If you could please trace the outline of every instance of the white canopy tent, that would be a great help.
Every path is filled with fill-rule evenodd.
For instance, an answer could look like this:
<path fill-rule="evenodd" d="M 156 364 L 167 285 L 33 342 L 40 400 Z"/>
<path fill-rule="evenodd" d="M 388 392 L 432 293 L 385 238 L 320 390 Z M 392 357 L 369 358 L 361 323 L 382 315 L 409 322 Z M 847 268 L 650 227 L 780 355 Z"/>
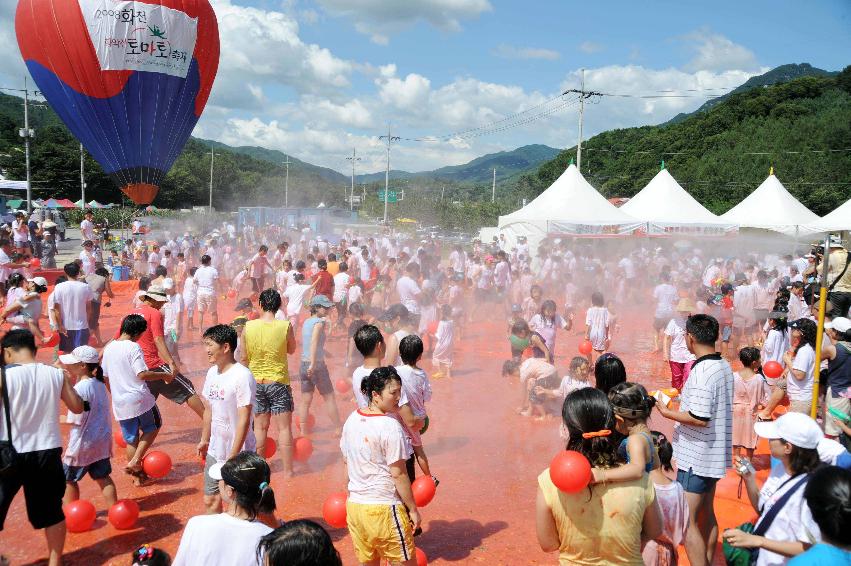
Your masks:
<path fill-rule="evenodd" d="M 642 227 L 641 222 L 613 205 L 586 181 L 572 162 L 557 180 L 537 197 L 521 209 L 504 216 L 499 216 L 498 229 L 513 243 L 517 237 L 523 236 L 527 238 L 532 249 L 548 234 L 600 235 L 607 234 L 622 234 Z"/>
<path fill-rule="evenodd" d="M 661 169 L 645 187 L 621 207 L 623 211 L 647 224 L 647 233 L 652 234 L 678 233 L 687 232 L 708 235 L 722 235 L 738 228 L 735 224 L 722 220 L 708 210 L 682 188 L 665 167 L 663 162 Z"/>
<path fill-rule="evenodd" d="M 818 220 L 818 216 L 807 208 L 791 195 L 774 174 L 772 169 L 767 179 L 756 189 L 737 205 L 727 212 L 720 216 L 720 220 L 738 225 L 742 228 L 757 228 L 770 230 L 789 235 L 796 235 L 803 231 L 807 231 L 806 226 Z"/>
<path fill-rule="evenodd" d="M 851 198 L 832 212 L 817 220 L 803 227 L 806 231 L 811 232 L 846 231 L 851 231 Z"/>

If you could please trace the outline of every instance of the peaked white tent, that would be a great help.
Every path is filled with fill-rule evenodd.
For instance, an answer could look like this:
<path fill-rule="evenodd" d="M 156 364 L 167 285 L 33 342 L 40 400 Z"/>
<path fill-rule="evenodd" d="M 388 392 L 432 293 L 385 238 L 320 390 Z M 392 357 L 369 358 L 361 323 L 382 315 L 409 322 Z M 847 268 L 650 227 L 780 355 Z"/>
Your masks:
<path fill-rule="evenodd" d="M 629 232 L 641 227 L 642 223 L 613 205 L 587 182 L 572 162 L 557 180 L 537 197 L 521 209 L 507 215 L 499 217 L 498 225 L 500 232 L 505 233 L 507 238 L 514 240 L 521 235 L 530 239 L 530 245 L 534 246 L 548 234 L 572 234 L 585 235 L 618 234 Z"/>
<path fill-rule="evenodd" d="M 689 232 L 710 235 L 722 234 L 735 229 L 735 224 L 721 220 L 718 216 L 712 213 L 681 187 L 665 167 L 663 162 L 661 169 L 643 189 L 622 206 L 621 210 L 638 219 L 647 223 L 647 233 L 654 234 Z"/>
<path fill-rule="evenodd" d="M 805 229 L 811 232 L 844 231 L 851 231 L 851 198 L 832 212 L 807 225 Z"/>
<path fill-rule="evenodd" d="M 760 228 L 779 232 L 789 235 L 795 235 L 802 231 L 806 231 L 806 226 L 818 220 L 818 216 L 807 208 L 791 195 L 774 174 L 772 169 L 767 179 L 755 190 L 737 205 L 720 217 L 721 220 L 738 225 L 743 228 Z"/>

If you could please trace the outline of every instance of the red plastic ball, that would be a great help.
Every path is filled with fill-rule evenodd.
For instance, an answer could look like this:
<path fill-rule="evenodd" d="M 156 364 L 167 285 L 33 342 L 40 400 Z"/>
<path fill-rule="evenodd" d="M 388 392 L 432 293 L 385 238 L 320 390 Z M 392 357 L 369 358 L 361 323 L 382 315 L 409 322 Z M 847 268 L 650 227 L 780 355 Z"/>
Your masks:
<path fill-rule="evenodd" d="M 170 456 L 164 452 L 158 451 L 152 451 L 147 453 L 143 459 L 142 464 L 143 469 L 148 476 L 157 479 L 164 477 L 169 473 L 172 467 L 172 462 Z"/>
<path fill-rule="evenodd" d="M 127 448 L 127 443 L 123 437 L 121 431 L 117 429 L 113 431 L 113 438 L 115 442 L 119 447 L 123 448 Z"/>
<path fill-rule="evenodd" d="M 45 336 L 45 340 L 43 341 L 42 345 L 46 347 L 54 347 L 58 345 L 60 341 L 60 335 L 58 332 L 54 332 Z"/>
<path fill-rule="evenodd" d="M 415 552 L 416 558 L 417 566 L 427 566 L 428 562 L 427 556 L 425 552 L 421 548 L 417 547 Z"/>
<path fill-rule="evenodd" d="M 549 469 L 550 477 L 554 485 L 560 490 L 566 493 L 577 493 L 586 487 L 592 479 L 592 471 L 591 466 L 586 457 L 578 452 L 565 450 L 560 452 L 552 459 Z"/>
<path fill-rule="evenodd" d="M 273 437 L 267 437 L 264 450 L 266 459 L 272 458 L 276 454 L 277 450 L 277 444 Z"/>
<path fill-rule="evenodd" d="M 581 354 L 587 356 L 591 354 L 593 348 L 592 344 L 590 340 L 585 340 L 579 344 L 578 350 Z"/>
<path fill-rule="evenodd" d="M 237 291 L 234 289 L 229 289 L 227 293 L 227 297 L 231 299 L 235 298 L 237 295 Z"/>
<path fill-rule="evenodd" d="M 352 386 L 350 381 L 344 378 L 340 378 L 342 379 L 337 380 L 335 384 L 335 388 L 337 392 L 341 394 L 345 394 L 352 390 Z"/>
<path fill-rule="evenodd" d="M 415 502 L 418 507 L 426 507 L 433 499 L 436 492 L 436 486 L 433 479 L 429 476 L 420 476 L 419 478 L 415 479 L 411 486 Z"/>
<path fill-rule="evenodd" d="M 133 500 L 127 499 L 120 500 L 110 508 L 108 512 L 108 517 L 109 521 L 116 529 L 125 530 L 133 528 L 138 520 L 139 514 L 139 508 L 137 503 Z"/>
<path fill-rule="evenodd" d="M 316 421 L 315 416 L 311 413 L 309 413 L 307 419 L 307 425 L 308 429 L 314 429 Z M 299 416 L 295 414 L 294 419 L 294 423 L 297 428 L 301 429 L 301 424 Z"/>
<path fill-rule="evenodd" d="M 293 449 L 293 457 L 296 461 L 305 462 L 309 459 L 313 452 L 313 446 L 311 440 L 305 437 L 299 437 L 294 440 Z"/>
<path fill-rule="evenodd" d="M 783 371 L 783 367 L 779 362 L 775 361 L 768 361 L 762 366 L 763 372 L 766 377 L 774 379 L 778 378 L 782 375 Z"/>
<path fill-rule="evenodd" d="M 337 492 L 329 495 L 323 504 L 322 513 L 324 520 L 331 526 L 335 528 L 345 528 L 347 525 L 347 514 L 346 507 L 347 493 L 343 492 Z"/>
<path fill-rule="evenodd" d="M 35 269 L 39 269 L 41 266 L 41 260 L 38 258 L 34 258 L 29 261 L 29 263 L 31 268 Z"/>
<path fill-rule="evenodd" d="M 66 520 L 66 524 L 67 530 L 73 533 L 85 532 L 91 529 L 96 517 L 96 510 L 94 506 L 90 501 L 79 499 L 71 502 L 63 506 L 63 510 Z"/>

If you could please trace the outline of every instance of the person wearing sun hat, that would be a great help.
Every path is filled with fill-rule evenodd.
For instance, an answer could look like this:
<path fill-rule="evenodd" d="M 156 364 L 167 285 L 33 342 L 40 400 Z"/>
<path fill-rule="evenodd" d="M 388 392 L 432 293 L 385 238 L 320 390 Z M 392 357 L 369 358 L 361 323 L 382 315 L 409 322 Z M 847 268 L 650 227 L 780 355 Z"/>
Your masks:
<path fill-rule="evenodd" d="M 851 308 L 851 264 L 851 257 L 844 247 L 840 237 L 835 235 L 830 237 L 828 255 L 828 272 L 826 284 L 828 292 L 828 300 L 833 308 L 827 313 L 832 317 L 847 317 Z M 817 272 L 821 272 L 821 265 Z"/>
<path fill-rule="evenodd" d="M 751 564 L 762 566 L 785 564 L 789 557 L 798 555 L 811 545 L 821 542 L 821 534 L 804 496 L 805 488 L 812 472 L 822 465 L 819 455 L 818 447 L 824 436 L 817 423 L 806 414 L 789 412 L 774 421 L 754 423 L 754 429 L 758 436 L 768 439 L 771 457 L 780 461 L 782 465 L 773 467 L 761 489 L 757 484 L 753 468 L 746 459 L 738 458 L 735 466 L 737 473 L 743 477 L 750 501 L 755 511 L 760 514 L 751 534 L 738 529 L 729 529 L 723 533 L 724 540 L 733 547 L 754 549 L 757 554 Z"/>
<path fill-rule="evenodd" d="M 826 435 L 831 438 L 835 438 L 844 432 L 848 437 L 851 424 L 848 419 L 840 420 L 834 413 L 851 415 L 851 400 L 847 397 L 851 389 L 851 320 L 843 317 L 837 317 L 825 323 L 824 328 L 830 340 L 825 340 L 822 345 L 822 360 L 827 360 L 828 365 L 827 380 L 827 388 L 825 400 L 824 430 Z"/>
<path fill-rule="evenodd" d="M 664 336 L 663 354 L 671 369 L 671 386 L 680 392 L 688 378 L 695 356 L 688 349 L 686 342 L 686 321 L 689 316 L 696 311 L 696 306 L 690 298 L 681 298 L 678 302 L 675 309 L 676 313 L 669 321 L 663 332 Z"/>
<path fill-rule="evenodd" d="M 224 503 L 224 513 L 201 515 L 190 518 L 187 523 L 172 565 L 177 566 L 193 566 L 201 563 L 207 566 L 258 565 L 257 546 L 261 538 L 273 530 L 258 519 L 258 515 L 266 508 L 274 508 L 274 493 L 269 484 L 271 480 L 271 471 L 266 461 L 254 452 L 243 451 L 225 462 L 212 465 L 208 471 L 210 478 L 218 482 L 220 494 Z"/>

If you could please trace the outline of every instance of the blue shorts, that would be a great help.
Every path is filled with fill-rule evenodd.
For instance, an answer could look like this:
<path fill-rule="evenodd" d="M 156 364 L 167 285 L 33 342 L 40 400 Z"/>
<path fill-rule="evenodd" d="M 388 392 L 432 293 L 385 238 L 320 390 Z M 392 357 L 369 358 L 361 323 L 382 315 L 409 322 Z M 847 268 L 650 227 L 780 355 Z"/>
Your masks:
<path fill-rule="evenodd" d="M 140 432 L 143 434 L 152 432 L 161 428 L 162 424 L 161 416 L 158 408 L 155 404 L 151 409 L 140 415 L 129 419 L 119 421 L 122 436 L 128 444 L 135 444 Z"/>
<path fill-rule="evenodd" d="M 82 329 L 80 330 L 66 330 L 66 334 L 60 336 L 60 340 L 59 349 L 64 352 L 69 353 L 73 351 L 76 347 L 88 344 L 90 333 L 89 329 Z"/>
<path fill-rule="evenodd" d="M 96 480 L 108 477 L 112 471 L 111 463 L 109 457 L 85 466 L 71 466 L 63 464 L 66 482 L 78 483 L 88 473 L 92 479 Z"/>
<path fill-rule="evenodd" d="M 720 478 L 713 478 L 697 475 L 690 468 L 687 470 L 679 469 L 677 472 L 677 482 L 683 486 L 684 491 L 688 493 L 701 494 L 709 493 L 713 488 Z"/>

